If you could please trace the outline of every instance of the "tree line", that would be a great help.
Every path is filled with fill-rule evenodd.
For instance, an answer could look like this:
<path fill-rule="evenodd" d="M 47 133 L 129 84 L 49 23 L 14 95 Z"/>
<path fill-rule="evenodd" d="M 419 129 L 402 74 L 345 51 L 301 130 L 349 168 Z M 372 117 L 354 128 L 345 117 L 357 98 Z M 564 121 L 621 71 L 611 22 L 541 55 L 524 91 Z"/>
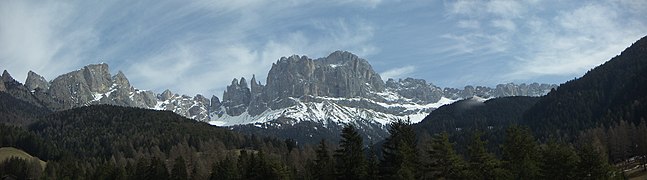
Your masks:
<path fill-rule="evenodd" d="M 568 178 L 585 179 L 622 179 L 623 175 L 614 164 L 623 163 L 629 166 L 645 160 L 644 146 L 644 136 L 634 136 L 638 134 L 647 135 L 646 123 L 636 124 L 622 122 L 607 128 L 603 126 L 581 132 L 575 141 L 564 140 L 569 138 L 552 138 L 546 141 L 537 140 L 527 127 L 513 125 L 501 130 L 487 128 L 473 131 L 443 132 L 427 135 L 416 132 L 412 124 L 406 120 L 396 121 L 389 125 L 389 136 L 382 142 L 364 143 L 360 132 L 350 123 L 342 129 L 339 142 L 321 141 L 317 144 L 299 144 L 292 139 L 280 140 L 275 138 L 240 134 L 181 117 L 169 112 L 101 105 L 69 110 L 47 116 L 24 128 L 0 124 L 0 146 L 16 147 L 47 161 L 47 166 L 39 172 L 36 164 L 19 159 L 12 159 L 0 163 L 0 176 L 36 179 L 564 179 Z M 459 142 L 453 141 L 457 136 L 465 139 Z M 624 161 L 635 157 L 633 162 Z"/>
<path fill-rule="evenodd" d="M 316 157 L 310 164 L 313 179 L 573 179 L 624 179 L 622 174 L 609 164 L 603 151 L 596 146 L 585 141 L 569 144 L 555 140 L 540 144 L 533 136 L 528 128 L 519 126 L 511 126 L 505 130 L 505 139 L 501 147 L 502 155 L 498 156 L 488 150 L 486 146 L 488 142 L 483 137 L 484 131 L 474 131 L 467 146 L 468 152 L 464 155 L 456 152 L 447 132 L 439 133 L 427 139 L 418 139 L 410 124 L 406 121 L 399 121 L 391 124 L 389 131 L 391 135 L 382 146 L 382 156 L 378 158 L 373 148 L 361 146 L 362 142 L 352 124 L 345 127 L 338 147 L 331 151 L 328 144 L 324 141 L 319 142 L 316 152 Z"/>

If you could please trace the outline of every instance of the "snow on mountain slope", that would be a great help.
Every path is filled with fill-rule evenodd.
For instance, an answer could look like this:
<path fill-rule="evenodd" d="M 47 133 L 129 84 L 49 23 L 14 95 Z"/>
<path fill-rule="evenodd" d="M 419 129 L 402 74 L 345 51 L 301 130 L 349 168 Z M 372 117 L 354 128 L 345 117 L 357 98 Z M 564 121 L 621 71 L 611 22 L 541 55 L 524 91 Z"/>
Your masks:
<path fill-rule="evenodd" d="M 366 120 L 375 122 L 385 126 L 391 122 L 400 119 L 410 119 L 414 124 L 420 121 L 431 111 L 443 105 L 453 103 L 459 99 L 454 100 L 442 97 L 438 102 L 422 104 L 411 102 L 411 100 L 399 97 L 390 92 L 380 94 L 392 99 L 388 102 L 377 102 L 373 100 L 364 98 L 348 98 L 316 97 L 310 96 L 307 102 L 297 98 L 289 98 L 298 103 L 290 107 L 273 110 L 267 110 L 259 115 L 251 116 L 246 112 L 237 116 L 231 116 L 226 114 L 220 117 L 216 116 L 212 116 L 212 121 L 208 122 L 213 125 L 224 126 L 270 122 L 279 118 L 289 118 L 295 120 L 289 124 L 294 124 L 303 121 L 314 121 L 326 125 L 328 121 L 339 123 L 349 123 L 358 120 Z M 371 104 L 370 108 L 362 108 L 348 104 L 356 104 L 359 102 Z M 410 101 L 405 103 L 393 103 L 399 100 Z"/>

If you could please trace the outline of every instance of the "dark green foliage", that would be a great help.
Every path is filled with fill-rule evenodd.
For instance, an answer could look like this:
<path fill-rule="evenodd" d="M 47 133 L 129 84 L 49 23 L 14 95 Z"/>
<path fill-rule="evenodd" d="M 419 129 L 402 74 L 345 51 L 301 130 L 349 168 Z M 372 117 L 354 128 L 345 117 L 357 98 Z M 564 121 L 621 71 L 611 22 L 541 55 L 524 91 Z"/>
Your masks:
<path fill-rule="evenodd" d="M 444 132 L 452 133 L 460 129 L 464 130 L 475 129 L 488 129 L 488 126 L 497 127 L 503 127 L 520 122 L 524 112 L 535 104 L 540 99 L 536 97 L 503 97 L 496 98 L 483 102 L 471 99 L 462 100 L 449 105 L 445 105 L 433 111 L 419 123 L 415 125 L 416 132 L 425 132 L 429 134 L 434 134 Z"/>
<path fill-rule="evenodd" d="M 547 144 L 543 145 L 540 151 L 541 156 L 539 165 L 541 177 L 544 179 L 573 179 L 578 176 L 576 176 L 576 170 L 579 159 L 574 149 L 566 144 L 561 144 L 554 141 L 556 140 L 550 140 Z"/>
<path fill-rule="evenodd" d="M 116 152 L 122 152 L 129 156 L 135 153 L 133 147 L 146 148 L 156 148 L 164 152 L 168 152 L 172 146 L 184 141 L 190 146 L 197 147 L 200 141 L 205 141 L 217 138 L 229 149 L 239 148 L 243 137 L 224 129 L 214 127 L 204 123 L 199 123 L 193 120 L 187 119 L 171 112 L 128 108 L 106 105 L 97 105 L 69 110 L 55 113 L 31 125 L 29 129 L 42 137 L 64 146 L 62 148 L 72 151 L 78 157 L 99 157 L 108 158 Z"/>
<path fill-rule="evenodd" d="M 47 116 L 29 126 L 29 130 L 0 124 L 0 145 L 16 147 L 49 162 L 44 176 L 55 179 L 147 179 L 160 177 L 180 179 L 208 177 L 210 166 L 205 167 L 201 164 L 212 164 L 225 158 L 238 159 L 237 154 L 231 153 L 239 149 L 262 150 L 269 155 L 256 161 L 266 165 L 256 167 L 258 177 L 281 179 L 293 177 L 293 173 L 281 156 L 296 154 L 298 159 L 309 154 L 301 154 L 301 149 L 292 145 L 292 154 L 288 150 L 288 146 L 295 143 L 286 143 L 282 140 L 256 136 L 245 136 L 220 128 L 185 118 L 170 112 L 159 111 L 103 105 L 98 105 L 58 112 Z M 184 159 L 185 163 L 174 163 L 177 159 Z"/>
<path fill-rule="evenodd" d="M 263 151 L 254 152 L 254 151 L 246 152 L 248 151 L 241 151 L 237 164 L 240 175 L 241 179 L 273 179 L 271 180 L 287 179 L 291 178 L 290 172 L 286 166 L 279 163 L 277 160 L 270 157 L 267 157 Z M 223 165 L 227 168 L 231 167 L 227 165 Z M 234 173 L 232 177 L 238 177 Z M 225 169 L 219 170 L 221 173 Z M 212 174 L 213 179 L 216 174 Z"/>
<path fill-rule="evenodd" d="M 340 137 L 341 131 L 344 127 L 344 125 L 328 120 L 324 123 L 313 121 L 300 121 L 296 124 L 294 119 L 282 117 L 267 123 L 236 125 L 231 127 L 232 130 L 243 134 L 252 135 L 274 137 L 281 139 L 291 139 L 299 145 L 308 144 L 317 144 L 322 138 L 329 142 L 338 142 Z M 363 129 L 358 129 L 358 132 L 366 144 L 371 140 L 381 140 L 388 136 L 387 131 L 375 131 L 384 128 L 377 124 L 365 123 L 362 125 L 370 125 Z M 361 124 L 363 120 L 357 120 Z M 371 135 L 371 139 L 367 138 Z"/>
<path fill-rule="evenodd" d="M 335 173 L 335 162 L 329 152 L 329 148 L 325 140 L 323 139 L 322 139 L 319 144 L 315 152 L 316 152 L 316 157 L 314 161 L 314 169 L 312 170 L 314 173 L 314 178 L 322 180 L 331 180 L 336 178 Z"/>
<path fill-rule="evenodd" d="M 18 99 L 11 95 L 4 92 L 0 92 L 0 123 L 18 126 L 25 126 L 30 124 L 37 120 L 40 117 L 52 112 L 42 106 L 38 106 L 22 100 Z"/>
<path fill-rule="evenodd" d="M 295 140 L 294 139 L 288 138 L 289 139 L 285 139 L 285 143 L 287 147 L 288 151 L 289 152 L 290 152 L 295 148 L 297 147 L 297 144 Z"/>
<path fill-rule="evenodd" d="M 184 180 L 188 179 L 188 175 L 187 170 L 186 163 L 182 156 L 179 156 L 175 159 L 171 173 L 171 180 Z"/>
<path fill-rule="evenodd" d="M 213 165 L 213 169 L 211 174 L 210 177 L 211 180 L 232 180 L 239 179 L 240 177 L 239 170 L 235 161 L 229 158 L 226 158 L 218 163 Z"/>
<path fill-rule="evenodd" d="M 483 138 L 487 139 L 490 143 L 485 148 L 496 154 L 501 154 L 498 144 L 503 143 L 506 128 L 510 125 L 519 123 L 524 112 L 535 104 L 540 99 L 537 97 L 503 97 L 501 98 L 495 98 L 484 102 L 480 102 L 472 99 L 462 100 L 449 105 L 445 105 L 433 111 L 419 123 L 413 125 L 417 133 L 431 135 L 439 133 L 446 132 L 450 134 L 450 141 L 456 142 L 455 148 L 458 153 L 467 154 L 467 149 L 466 145 L 470 143 L 472 134 L 476 131 L 482 131 L 487 132 Z"/>
<path fill-rule="evenodd" d="M 488 152 L 485 147 L 486 142 L 481 139 L 482 133 L 478 132 L 473 135 L 472 141 L 468 147 L 469 153 L 469 166 L 471 179 L 510 179 L 510 174 L 507 170 L 502 168 L 502 163 L 492 154 Z"/>
<path fill-rule="evenodd" d="M 640 159 L 639 161 L 643 164 L 643 171 L 647 171 L 647 160 L 647 121 L 643 120 L 638 126 L 636 129 L 637 134 L 636 132 L 634 135 L 635 148 L 634 151 L 636 154 Z"/>
<path fill-rule="evenodd" d="M 593 145 L 589 143 L 583 143 L 577 152 L 580 160 L 577 165 L 577 177 L 581 179 L 609 179 L 612 174 L 610 174 L 611 168 L 606 158 L 600 151 L 600 150 Z"/>
<path fill-rule="evenodd" d="M 451 144 L 449 140 L 448 133 L 444 132 L 443 133 L 437 134 L 431 139 L 431 148 L 427 152 L 429 156 L 428 164 L 426 165 L 429 175 L 425 177 L 431 177 L 434 179 L 464 179 L 468 178 L 467 169 L 467 165 L 461 157 L 454 151 L 452 143 Z"/>
<path fill-rule="evenodd" d="M 376 149 L 375 145 L 372 145 L 369 150 L 368 158 L 367 163 L 367 175 L 366 179 L 379 179 L 379 173 L 380 175 L 379 168 L 379 159 L 376 153 Z"/>
<path fill-rule="evenodd" d="M 529 129 L 513 125 L 506 130 L 506 137 L 502 147 L 503 149 L 503 159 L 506 169 L 510 170 L 511 174 L 514 179 L 522 179 L 527 180 L 539 178 L 539 164 L 538 146 Z"/>
<path fill-rule="evenodd" d="M 34 156 L 36 156 L 44 160 L 56 159 L 60 158 L 64 154 L 61 150 L 54 146 L 53 143 L 44 140 L 33 132 L 29 132 L 22 128 L 12 126 L 8 126 L 4 124 L 0 123 L 0 147 L 15 147 L 24 151 Z"/>
<path fill-rule="evenodd" d="M 162 161 L 158 158 L 153 158 L 151 159 L 142 159 L 138 160 L 135 171 L 135 179 L 161 179 L 159 180 L 167 179 L 169 178 L 169 174 L 167 169 Z"/>
<path fill-rule="evenodd" d="M 336 150 L 334 155 L 336 159 L 336 171 L 338 175 L 338 179 L 363 179 L 368 175 L 366 170 L 367 166 L 364 151 L 363 145 L 363 141 L 361 137 L 353 125 L 348 125 L 342 129 L 341 139 L 339 144 L 339 148 Z"/>
<path fill-rule="evenodd" d="M 127 179 L 127 176 L 126 171 L 123 167 L 119 167 L 115 164 L 110 162 L 103 162 L 98 164 L 96 169 L 93 173 L 91 172 L 87 172 L 92 174 L 90 179 L 119 179 L 123 180 Z M 56 176 L 51 176 L 54 177 Z"/>
<path fill-rule="evenodd" d="M 418 176 L 417 167 L 418 165 L 416 148 L 417 144 L 416 135 L 411 125 L 410 121 L 399 120 L 389 125 L 389 132 L 391 135 L 384 141 L 383 148 L 383 159 L 380 165 L 382 173 L 381 172 L 382 177 L 390 179 L 413 179 Z"/>

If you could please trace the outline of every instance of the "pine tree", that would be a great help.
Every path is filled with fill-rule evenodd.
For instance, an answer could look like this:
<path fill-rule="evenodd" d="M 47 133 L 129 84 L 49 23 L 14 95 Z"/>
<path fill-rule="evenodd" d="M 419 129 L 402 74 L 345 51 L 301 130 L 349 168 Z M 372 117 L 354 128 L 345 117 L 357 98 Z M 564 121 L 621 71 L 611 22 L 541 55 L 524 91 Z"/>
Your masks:
<path fill-rule="evenodd" d="M 367 176 L 366 165 L 366 160 L 365 158 L 362 139 L 353 125 L 348 125 L 342 129 L 341 139 L 339 144 L 339 148 L 335 151 L 337 174 L 339 179 L 363 179 Z"/>
<path fill-rule="evenodd" d="M 156 157 L 155 157 L 151 160 L 150 169 L 152 171 L 148 172 L 150 179 L 154 179 L 161 180 L 168 179 L 169 177 L 168 168 L 167 170 L 166 166 L 162 160 Z"/>
<path fill-rule="evenodd" d="M 452 143 L 449 142 L 449 135 L 445 132 L 434 136 L 431 141 L 431 148 L 427 151 L 429 155 L 429 163 L 427 164 L 427 168 L 431 175 L 434 179 L 463 179 L 467 178 L 467 174 L 466 170 L 467 166 L 461 157 L 454 151 Z"/>
<path fill-rule="evenodd" d="M 539 176 L 538 160 L 539 156 L 537 150 L 538 146 L 529 129 L 514 125 L 506 129 L 506 135 L 503 146 L 503 158 L 506 168 L 510 170 L 511 174 L 514 179 L 537 179 Z"/>
<path fill-rule="evenodd" d="M 383 145 L 383 159 L 380 164 L 381 174 L 384 178 L 395 179 L 414 179 L 417 175 L 417 164 L 416 139 L 416 135 L 409 121 L 399 120 L 398 121 L 391 123 L 389 129 L 390 136 L 385 141 Z"/>
<path fill-rule="evenodd" d="M 376 145 L 371 145 L 370 149 L 369 150 L 368 160 L 367 163 L 368 163 L 367 167 L 367 174 L 368 174 L 366 179 L 379 179 L 379 160 L 376 153 L 375 146 Z"/>
<path fill-rule="evenodd" d="M 637 133 L 635 133 L 636 139 L 636 151 L 638 155 L 638 156 L 642 157 L 641 160 L 642 165 L 643 163 L 643 171 L 647 171 L 647 160 L 647 121 L 644 120 L 646 119 L 642 119 L 642 120 L 636 129 Z"/>
<path fill-rule="evenodd" d="M 290 138 L 286 139 L 284 140 L 286 141 L 284 141 L 288 150 L 288 154 L 290 151 L 291 153 L 293 149 L 297 147 L 297 144 L 295 140 Z"/>
<path fill-rule="evenodd" d="M 147 179 L 151 177 L 148 177 L 148 172 L 151 172 L 152 170 L 150 168 L 148 159 L 142 158 L 141 158 L 137 160 L 137 161 L 134 173 L 132 179 Z"/>
<path fill-rule="evenodd" d="M 539 165 L 541 177 L 544 179 L 574 179 L 576 176 L 575 172 L 577 167 L 578 159 L 577 155 L 574 149 L 568 146 L 563 144 L 559 144 L 551 139 L 548 143 L 543 146 L 540 151 L 541 156 Z"/>
<path fill-rule="evenodd" d="M 469 167 L 471 179 L 509 179 L 510 177 L 509 172 L 502 168 L 501 167 L 501 162 L 492 154 L 488 152 L 485 148 L 486 142 L 480 139 L 483 133 L 479 132 L 474 133 L 472 141 L 468 147 L 468 152 L 470 159 L 469 163 Z"/>
<path fill-rule="evenodd" d="M 596 147 L 589 143 L 583 143 L 578 150 L 578 156 L 580 157 L 580 161 L 577 165 L 577 178 L 584 179 L 608 179 L 611 168 L 605 156 L 601 153 L 599 149 L 595 148 Z"/>
<path fill-rule="evenodd" d="M 178 156 L 175 160 L 171 174 L 171 179 L 174 180 L 184 180 L 188 179 L 188 177 L 186 165 L 185 160 L 181 157 L 183 156 Z"/>
<path fill-rule="evenodd" d="M 323 138 L 320 142 L 318 147 L 315 152 L 316 152 L 316 157 L 313 172 L 314 172 L 314 176 L 316 179 L 325 180 L 330 180 L 335 179 L 335 163 L 334 159 L 330 156 L 328 145 L 324 139 Z"/>

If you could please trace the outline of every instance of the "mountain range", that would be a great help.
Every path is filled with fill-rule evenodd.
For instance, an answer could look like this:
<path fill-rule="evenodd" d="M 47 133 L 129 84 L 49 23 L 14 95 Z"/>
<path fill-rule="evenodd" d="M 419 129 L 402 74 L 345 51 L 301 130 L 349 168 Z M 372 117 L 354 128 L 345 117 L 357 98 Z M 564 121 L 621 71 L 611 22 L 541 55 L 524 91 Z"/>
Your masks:
<path fill-rule="evenodd" d="M 398 119 L 410 119 L 413 123 L 418 122 L 430 112 L 443 105 L 467 98 L 490 98 L 510 96 L 541 96 L 558 86 L 549 84 L 500 84 L 493 88 L 480 86 L 467 86 L 463 89 L 438 87 L 421 79 L 408 78 L 396 80 L 390 78 L 385 82 L 372 68 L 368 61 L 346 51 L 335 51 L 326 57 L 316 59 L 295 55 L 281 58 L 273 63 L 264 85 L 253 76 L 249 82 L 243 77 L 233 80 L 223 93 L 222 101 L 215 95 L 209 99 L 200 94 L 193 96 L 176 94 L 168 90 L 159 93 L 138 89 L 131 85 L 125 74 L 120 71 L 112 76 L 108 64 L 92 64 L 75 71 L 61 75 L 50 81 L 30 70 L 24 85 L 17 81 L 5 70 L 1 76 L 0 91 L 5 91 L 20 99 L 51 110 L 56 111 L 97 104 L 105 104 L 171 111 L 186 117 L 220 126 L 229 126 L 242 131 L 258 128 L 282 131 L 272 133 L 279 135 L 297 127 L 308 127 L 312 133 L 305 133 L 301 140 L 312 139 L 327 135 L 337 134 L 318 129 L 334 129 L 348 123 L 352 123 L 365 130 L 369 140 L 379 140 L 386 136 L 386 125 Z"/>

